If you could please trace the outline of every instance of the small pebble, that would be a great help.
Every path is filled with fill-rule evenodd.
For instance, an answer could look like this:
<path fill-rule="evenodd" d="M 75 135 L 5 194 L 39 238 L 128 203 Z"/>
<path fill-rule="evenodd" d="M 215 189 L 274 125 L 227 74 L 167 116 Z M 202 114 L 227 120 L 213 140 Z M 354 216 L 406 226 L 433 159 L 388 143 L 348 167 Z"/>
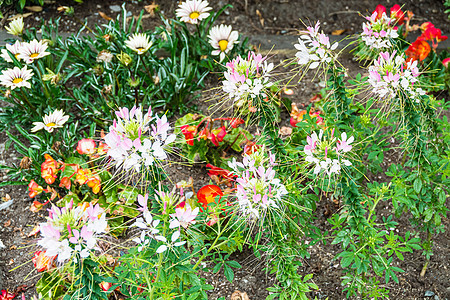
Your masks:
<path fill-rule="evenodd" d="M 118 5 L 113 5 L 109 6 L 110 10 L 114 12 L 119 12 L 121 11 L 121 7 Z"/>
<path fill-rule="evenodd" d="M 425 291 L 425 295 L 423 296 L 427 297 L 431 297 L 435 295 L 435 293 L 431 291 L 427 291 L 429 290 Z"/>

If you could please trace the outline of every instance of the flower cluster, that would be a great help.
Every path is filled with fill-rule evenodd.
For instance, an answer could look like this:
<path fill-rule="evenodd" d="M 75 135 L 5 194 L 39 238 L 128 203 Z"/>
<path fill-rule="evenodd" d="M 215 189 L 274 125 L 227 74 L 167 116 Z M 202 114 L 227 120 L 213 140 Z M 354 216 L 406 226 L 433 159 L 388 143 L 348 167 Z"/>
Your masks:
<path fill-rule="evenodd" d="M 185 137 L 186 143 L 191 146 L 194 146 L 194 142 L 195 140 L 199 141 L 204 140 L 211 141 L 214 146 L 218 147 L 223 140 L 227 133 L 226 127 L 223 123 L 223 121 L 229 121 L 230 126 L 233 128 L 237 128 L 240 124 L 244 123 L 244 120 L 237 118 L 220 118 L 212 119 L 208 117 L 201 120 L 199 124 L 195 125 L 184 125 L 179 128 Z M 213 129 L 214 123 L 218 123 L 216 122 L 220 122 L 220 127 Z"/>
<path fill-rule="evenodd" d="M 122 108 L 116 111 L 117 120 L 110 127 L 110 131 L 104 138 L 105 142 L 109 148 L 107 154 L 116 162 L 118 167 L 122 167 L 126 170 L 133 168 L 138 172 L 142 166 L 146 167 L 150 167 L 154 165 L 159 161 L 167 159 L 167 151 L 170 144 L 175 141 L 175 134 L 169 134 L 170 126 L 165 115 L 161 118 L 156 115 L 152 117 L 152 110 L 149 108 L 147 113 L 143 114 L 142 107 L 137 108 L 135 105 L 130 111 L 128 108 Z"/>
<path fill-rule="evenodd" d="M 38 245 L 45 249 L 45 256 L 50 259 L 56 258 L 59 263 L 63 263 L 67 260 L 71 258 L 74 253 L 78 253 L 83 258 L 89 257 L 91 251 L 96 249 L 97 239 L 99 235 L 107 232 L 107 226 L 106 215 L 97 203 L 95 206 L 89 203 L 84 203 L 74 207 L 72 201 L 62 208 L 54 206 L 49 211 L 49 216 L 46 223 L 41 223 L 39 227 L 42 238 L 38 241 Z"/>
<path fill-rule="evenodd" d="M 34 40 L 30 42 L 23 42 L 17 41 L 13 44 L 7 44 L 6 49 L 2 49 L 0 57 L 1 57 L 8 62 L 13 62 L 11 55 L 18 60 L 23 60 L 27 64 L 29 64 L 40 58 L 44 57 L 50 54 L 47 50 L 48 46 L 46 42 Z M 25 65 L 22 69 L 15 67 L 11 69 L 3 70 L 0 76 L 0 84 L 12 89 L 23 87 L 30 88 L 31 84 L 27 81 L 32 78 L 33 74 L 32 70 L 27 69 Z"/>
<path fill-rule="evenodd" d="M 225 80 L 223 82 L 223 91 L 227 93 L 230 99 L 234 100 L 237 107 L 242 107 L 249 99 L 254 99 L 258 97 L 265 98 L 268 89 L 274 84 L 269 81 L 270 73 L 274 67 L 273 63 L 268 64 L 265 57 L 260 54 L 257 55 L 253 52 L 249 52 L 247 59 L 245 59 L 239 56 L 226 64 L 227 69 L 224 73 Z M 251 104 L 252 103 L 248 103 L 250 108 Z"/>
<path fill-rule="evenodd" d="M 253 219 L 258 219 L 263 216 L 267 209 L 279 208 L 282 198 L 288 194 L 286 188 L 277 176 L 273 167 L 277 165 L 275 161 L 275 155 L 269 153 L 268 159 L 262 147 L 260 150 L 248 155 L 244 155 L 243 162 L 237 162 L 235 158 L 227 164 L 238 177 L 236 179 L 236 196 L 238 203 L 243 215 L 248 216 Z"/>
<path fill-rule="evenodd" d="M 334 57 L 332 51 L 336 49 L 338 45 L 337 41 L 331 45 L 328 36 L 323 33 L 319 33 L 320 24 L 318 20 L 315 27 L 308 26 L 306 31 L 301 32 L 303 35 L 298 39 L 299 43 L 294 45 L 297 50 L 296 56 L 298 64 L 303 65 L 309 65 L 309 69 L 314 69 L 318 67 L 321 63 L 330 63 Z"/>
<path fill-rule="evenodd" d="M 138 197 L 138 203 L 142 206 L 138 209 L 143 212 L 143 217 L 139 217 L 133 225 L 143 230 L 141 231 L 139 236 L 132 240 L 141 246 L 137 247 L 139 252 L 143 250 L 145 246 L 149 245 L 153 239 L 154 240 L 163 243 L 156 249 L 156 253 L 164 253 L 167 249 L 184 245 L 187 241 L 178 241 L 181 234 L 179 230 L 175 230 L 171 235 L 170 242 L 162 235 L 160 235 L 160 220 L 154 218 L 148 208 L 148 194 L 144 196 L 140 195 Z M 181 225 L 183 227 L 196 222 L 194 220 L 198 212 L 198 208 L 197 210 L 186 212 L 179 211 L 172 215 L 173 219 L 170 223 L 169 228 L 177 228 Z"/>
<path fill-rule="evenodd" d="M 334 128 L 329 139 L 324 136 L 324 131 L 321 129 L 318 136 L 316 132 L 307 137 L 307 144 L 304 148 L 304 152 L 306 156 L 305 161 L 315 165 L 313 173 L 315 174 L 326 173 L 329 177 L 333 174 L 339 174 L 342 167 L 342 165 L 351 166 L 351 162 L 343 157 L 345 153 L 351 151 L 353 146 L 349 145 L 354 141 L 354 137 L 352 135 L 349 139 L 344 131 L 342 134 L 340 139 L 334 138 Z"/>
<path fill-rule="evenodd" d="M 76 149 L 78 153 L 83 155 L 87 155 L 90 157 L 94 158 L 107 154 L 109 148 L 104 142 L 100 141 L 99 140 L 98 146 L 98 148 L 94 140 L 87 138 L 85 138 L 78 141 L 77 147 Z"/>
<path fill-rule="evenodd" d="M 391 48 L 392 44 L 391 39 L 398 38 L 398 34 L 396 24 L 400 24 L 400 22 L 403 22 L 404 16 L 399 7 L 395 6 L 391 9 L 391 16 L 387 16 L 386 12 L 386 8 L 383 6 L 377 6 L 377 8 L 370 17 L 364 17 L 369 22 L 363 23 L 363 31 L 361 34 L 361 39 L 369 48 L 374 49 L 380 49 Z"/>
<path fill-rule="evenodd" d="M 422 61 L 428 56 L 431 51 L 431 45 L 426 41 L 432 41 L 432 46 L 434 50 L 437 48 L 439 42 L 446 40 L 448 37 L 442 34 L 441 30 L 437 28 L 430 22 L 424 22 L 420 27 L 422 33 L 408 48 L 405 52 L 409 60 L 417 60 Z"/>
<path fill-rule="evenodd" d="M 290 121 L 291 126 L 296 127 L 297 127 L 297 123 L 302 122 L 306 122 L 306 120 L 304 120 L 304 115 L 306 115 L 308 111 L 304 110 L 299 110 L 296 104 L 292 102 L 291 107 L 292 107 L 290 115 L 291 116 Z M 321 116 L 322 111 L 316 111 L 312 106 L 309 113 L 309 117 L 312 119 L 316 118 L 315 119 L 317 125 L 323 125 L 324 123 L 323 119 Z"/>
<path fill-rule="evenodd" d="M 373 93 L 377 94 L 380 97 L 395 97 L 401 90 L 410 97 L 417 100 L 416 97 L 425 93 L 422 89 L 414 86 L 417 81 L 417 77 L 419 76 L 419 71 L 417 67 L 417 61 L 406 61 L 404 56 L 394 51 L 392 54 L 385 52 L 380 53 L 379 58 L 369 68 L 369 78 L 368 82 L 373 86 Z"/>

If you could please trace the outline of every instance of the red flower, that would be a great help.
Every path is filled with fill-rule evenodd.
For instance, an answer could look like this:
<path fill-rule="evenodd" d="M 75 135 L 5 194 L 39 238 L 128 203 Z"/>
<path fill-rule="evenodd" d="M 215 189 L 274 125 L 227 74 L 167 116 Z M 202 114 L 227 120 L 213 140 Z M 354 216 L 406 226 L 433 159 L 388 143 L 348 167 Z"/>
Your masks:
<path fill-rule="evenodd" d="M 50 270 L 53 266 L 53 262 L 56 257 L 58 256 L 49 256 L 51 257 L 44 255 L 47 253 L 44 251 L 36 251 L 32 260 L 34 265 L 38 272 L 46 271 Z"/>
<path fill-rule="evenodd" d="M 418 60 L 423 61 L 429 54 L 431 50 L 429 43 L 419 37 L 415 42 L 411 44 L 405 52 L 406 55 L 414 60 Z"/>
<path fill-rule="evenodd" d="M 212 164 L 207 164 L 206 167 L 209 168 L 208 171 L 208 175 L 218 184 L 222 183 L 226 183 L 229 186 L 231 186 L 231 182 L 238 176 L 234 174 L 234 173 L 225 169 L 211 165 Z"/>
<path fill-rule="evenodd" d="M 405 13 L 401 11 L 401 9 L 400 5 L 396 4 L 390 9 L 390 12 L 391 18 L 395 18 L 397 20 L 397 24 L 400 25 L 402 25 L 404 22 L 405 17 Z"/>
<path fill-rule="evenodd" d="M 226 126 L 223 126 L 216 129 L 213 129 L 208 137 L 213 143 L 214 145 L 219 146 L 219 142 L 222 142 L 224 138 L 227 133 L 225 127 Z"/>
<path fill-rule="evenodd" d="M 386 7 L 380 4 L 379 5 L 378 4 L 376 8 L 372 13 L 372 14 L 376 12 L 377 14 L 375 21 L 376 20 L 381 19 L 383 13 L 386 13 Z"/>
<path fill-rule="evenodd" d="M 203 209 L 206 209 L 208 204 L 214 202 L 216 196 L 220 196 L 219 200 L 223 195 L 223 193 L 219 186 L 213 185 L 207 185 L 203 187 L 197 192 L 197 196 L 198 202 L 202 204 Z"/>
<path fill-rule="evenodd" d="M 34 198 L 35 197 L 43 191 L 43 187 L 39 185 L 33 180 L 31 180 L 28 186 L 29 196 L 30 198 Z"/>
<path fill-rule="evenodd" d="M 442 61 L 442 62 L 446 69 L 447 67 L 448 69 L 448 66 L 450 62 L 450 57 L 445 59 Z"/>
<path fill-rule="evenodd" d="M 1 290 L 0 296 L 0 300 L 10 300 L 14 299 L 16 295 L 8 292 L 7 290 Z"/>
<path fill-rule="evenodd" d="M 244 149 L 244 154 L 250 155 L 251 154 L 257 151 L 263 146 L 261 145 L 259 145 L 252 141 L 249 141 L 245 144 Z"/>
<path fill-rule="evenodd" d="M 108 282 L 103 281 L 99 284 L 102 289 L 102 290 L 106 292 L 107 291 L 111 288 L 113 284 L 109 282 Z"/>
<path fill-rule="evenodd" d="M 245 123 L 246 122 L 242 119 L 238 118 L 230 118 L 230 125 L 232 128 L 236 128 L 241 124 Z"/>
<path fill-rule="evenodd" d="M 442 41 L 446 40 L 448 37 L 444 35 L 442 35 L 442 31 L 434 26 L 433 24 L 429 22 L 424 22 L 420 27 L 420 28 L 423 32 L 421 36 L 419 38 L 427 40 L 432 41 L 433 47 L 435 49 L 437 48 L 437 44 Z"/>
<path fill-rule="evenodd" d="M 197 127 L 195 126 L 189 125 L 185 125 L 180 127 L 182 133 L 184 134 L 185 138 L 186 141 L 188 145 L 193 146 L 194 138 L 194 137 L 197 132 Z"/>
<path fill-rule="evenodd" d="M 76 149 L 77 150 L 79 154 L 93 155 L 96 151 L 96 145 L 93 139 L 83 139 L 79 141 Z"/>

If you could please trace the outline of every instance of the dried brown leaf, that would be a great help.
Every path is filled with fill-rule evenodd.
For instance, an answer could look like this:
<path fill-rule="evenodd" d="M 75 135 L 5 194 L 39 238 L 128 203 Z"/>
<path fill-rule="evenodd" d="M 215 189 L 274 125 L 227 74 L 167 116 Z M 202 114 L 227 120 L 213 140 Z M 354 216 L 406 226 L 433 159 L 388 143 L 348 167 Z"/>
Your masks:
<path fill-rule="evenodd" d="M 34 12 L 40 12 L 44 9 L 40 6 L 25 6 L 24 8 L 29 11 Z"/>
<path fill-rule="evenodd" d="M 4 227 L 9 227 L 10 226 L 12 221 L 11 220 L 10 218 L 8 221 L 4 222 Z"/>
<path fill-rule="evenodd" d="M 100 11 L 98 11 L 99 15 L 104 19 L 108 21 L 109 21 L 113 19 L 104 13 Z"/>
<path fill-rule="evenodd" d="M 341 35 L 347 30 L 345 29 L 339 29 L 332 31 L 332 35 Z"/>
<path fill-rule="evenodd" d="M 30 13 L 20 14 L 15 15 L 7 19 L 7 21 L 11 21 L 16 19 L 20 17 L 22 17 L 24 19 L 33 14 L 31 11 Z"/>
<path fill-rule="evenodd" d="M 256 13 L 259 18 L 261 26 L 264 27 L 264 18 L 262 16 L 261 12 L 257 9 L 256 8 Z"/>
<path fill-rule="evenodd" d="M 246 292 L 243 293 L 239 291 L 235 291 L 231 296 L 230 300 L 250 300 Z"/>
<path fill-rule="evenodd" d="M 155 16 L 155 12 L 159 9 L 159 5 L 155 4 L 155 2 L 152 2 L 152 4 L 145 6 L 144 7 L 145 10 L 149 13 L 151 17 L 154 17 Z"/>

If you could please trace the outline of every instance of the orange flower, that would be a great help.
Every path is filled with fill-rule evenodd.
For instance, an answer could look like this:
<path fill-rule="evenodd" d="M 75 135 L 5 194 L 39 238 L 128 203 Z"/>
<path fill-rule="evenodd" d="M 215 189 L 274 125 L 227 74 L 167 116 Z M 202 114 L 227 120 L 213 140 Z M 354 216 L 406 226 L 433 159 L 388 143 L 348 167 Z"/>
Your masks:
<path fill-rule="evenodd" d="M 59 170 L 58 169 L 59 165 L 49 154 L 44 154 L 45 160 L 42 164 L 41 167 L 41 176 L 45 181 L 47 184 L 51 184 L 55 181 L 57 176 L 56 176 Z"/>
<path fill-rule="evenodd" d="M 47 253 L 44 251 L 36 251 L 32 260 L 34 265 L 38 272 L 46 271 L 50 270 L 53 266 L 53 263 L 54 259 L 58 256 L 51 256 L 51 257 L 44 255 Z"/>
<path fill-rule="evenodd" d="M 97 151 L 97 154 L 102 155 L 108 154 L 107 153 L 110 148 L 108 145 L 100 141 L 99 144 Z"/>
<path fill-rule="evenodd" d="M 75 182 L 79 183 L 81 185 L 85 184 L 89 179 L 91 175 L 91 171 L 88 169 L 83 169 L 81 168 L 77 170 Z"/>
<path fill-rule="evenodd" d="M 90 188 L 92 188 L 93 193 L 96 194 L 100 191 L 101 185 L 101 180 L 99 176 L 99 175 L 94 174 L 96 175 L 93 175 L 88 179 L 87 184 Z"/>
<path fill-rule="evenodd" d="M 223 195 L 223 193 L 219 186 L 213 185 L 207 185 L 203 187 L 197 192 L 198 203 L 202 204 L 203 209 L 206 209 L 208 204 L 214 202 L 216 196 L 220 196 L 219 200 Z"/>
<path fill-rule="evenodd" d="M 59 187 L 65 187 L 66 189 L 70 189 L 71 187 L 71 182 L 70 178 L 66 176 L 61 179 Z"/>
<path fill-rule="evenodd" d="M 418 60 L 423 61 L 429 54 L 431 50 L 431 48 L 429 44 L 425 40 L 418 38 L 415 42 L 411 44 L 405 52 L 406 55 L 414 60 Z"/>
<path fill-rule="evenodd" d="M 247 141 L 247 142 L 244 147 L 244 153 L 242 154 L 246 154 L 249 155 L 257 151 L 263 146 L 261 145 L 259 145 L 252 141 Z"/>
<path fill-rule="evenodd" d="M 30 198 L 34 198 L 35 197 L 43 191 L 43 187 L 39 185 L 33 180 L 31 180 L 28 186 L 29 196 Z"/>

